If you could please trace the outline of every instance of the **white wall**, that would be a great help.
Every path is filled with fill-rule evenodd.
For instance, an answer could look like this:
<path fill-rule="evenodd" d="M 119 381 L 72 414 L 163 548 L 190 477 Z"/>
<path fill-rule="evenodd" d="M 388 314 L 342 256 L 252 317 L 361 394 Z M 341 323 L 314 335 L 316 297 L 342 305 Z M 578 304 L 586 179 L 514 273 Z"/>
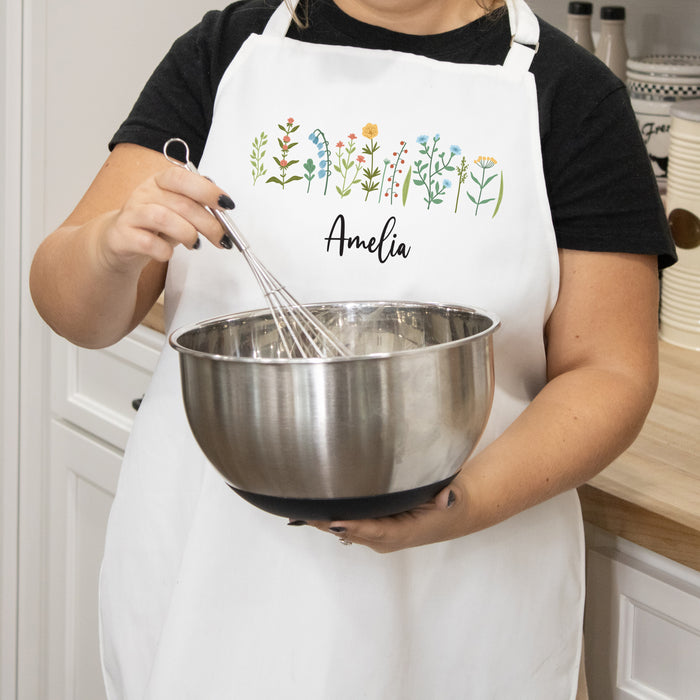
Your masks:
<path fill-rule="evenodd" d="M 631 57 L 652 54 L 700 54 L 700 2 L 696 0 L 604 0 L 591 0 L 594 6 L 593 13 L 593 32 L 598 32 L 600 8 L 606 5 L 619 5 L 626 7 L 626 35 Z M 545 20 L 565 30 L 568 0 L 528 0 L 533 10 Z"/>

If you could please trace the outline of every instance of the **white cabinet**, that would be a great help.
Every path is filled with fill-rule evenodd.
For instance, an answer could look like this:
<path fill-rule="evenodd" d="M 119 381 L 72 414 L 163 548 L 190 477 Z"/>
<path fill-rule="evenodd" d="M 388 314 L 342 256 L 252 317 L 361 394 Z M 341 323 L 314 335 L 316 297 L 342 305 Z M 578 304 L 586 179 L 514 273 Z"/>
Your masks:
<path fill-rule="evenodd" d="M 78 430 L 54 420 L 51 426 L 50 486 L 49 492 L 52 527 L 49 540 L 48 595 L 49 624 L 48 683 L 52 698 L 71 700 L 100 700 L 105 698 L 99 655 L 97 603 L 97 585 L 107 520 L 116 486 L 122 454 L 113 447 L 106 445 Z"/>
<path fill-rule="evenodd" d="M 585 626 L 587 676 L 591 700 L 698 700 L 700 696 L 700 572 L 689 569 L 640 547 L 598 531 L 589 530 L 589 545 L 587 561 L 587 605 Z"/>
<path fill-rule="evenodd" d="M 108 351 L 83 351 L 52 337 L 35 314 L 28 289 L 29 265 L 38 243 L 68 215 L 107 156 L 107 142 L 129 110 L 149 74 L 177 36 L 195 24 L 206 11 L 229 4 L 225 0 L 123 0 L 117 5 L 91 0 L 0 0 L 0 251 L 0 318 L 5 334 L 0 346 L 0 627 L 0 699 L 5 700 L 60 700 L 76 698 L 98 700 L 102 694 L 96 642 L 95 585 L 107 515 L 133 413 L 131 402 L 144 394 L 162 340 L 141 329 Z"/>
<path fill-rule="evenodd" d="M 163 342 L 163 336 L 141 326 L 115 346 L 102 350 L 79 349 L 58 338 L 52 339 L 51 381 L 52 385 L 52 412 L 48 477 L 48 511 L 47 626 L 46 697 L 52 700 L 102 700 L 105 696 L 99 656 L 97 602 L 97 587 L 108 515 L 117 484 L 122 454 L 136 410 L 132 404 L 145 394 Z"/>

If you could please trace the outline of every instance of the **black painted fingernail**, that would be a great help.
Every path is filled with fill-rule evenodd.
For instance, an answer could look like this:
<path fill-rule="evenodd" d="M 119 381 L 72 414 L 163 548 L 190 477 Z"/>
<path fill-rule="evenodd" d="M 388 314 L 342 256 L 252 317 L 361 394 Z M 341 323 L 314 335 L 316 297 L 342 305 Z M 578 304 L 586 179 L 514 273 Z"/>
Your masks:
<path fill-rule="evenodd" d="M 454 492 L 451 489 L 448 495 L 447 506 L 449 508 L 454 504 L 456 500 L 456 496 Z"/>
<path fill-rule="evenodd" d="M 196 242 L 193 245 L 193 249 L 199 249 L 201 245 L 201 240 L 198 235 Z"/>
<path fill-rule="evenodd" d="M 235 208 L 235 205 L 232 199 L 226 194 L 221 194 L 218 200 L 218 203 L 220 207 L 227 210 L 231 210 Z"/>
<path fill-rule="evenodd" d="M 307 521 L 303 520 L 291 520 L 286 524 L 289 526 L 294 526 L 294 527 L 307 525 Z"/>
<path fill-rule="evenodd" d="M 344 527 L 330 527 L 329 530 L 335 533 L 344 533 L 346 532 L 346 528 Z"/>
<path fill-rule="evenodd" d="M 221 246 L 229 250 L 233 248 L 233 244 L 231 240 L 226 236 L 225 236 L 221 239 L 220 244 Z"/>

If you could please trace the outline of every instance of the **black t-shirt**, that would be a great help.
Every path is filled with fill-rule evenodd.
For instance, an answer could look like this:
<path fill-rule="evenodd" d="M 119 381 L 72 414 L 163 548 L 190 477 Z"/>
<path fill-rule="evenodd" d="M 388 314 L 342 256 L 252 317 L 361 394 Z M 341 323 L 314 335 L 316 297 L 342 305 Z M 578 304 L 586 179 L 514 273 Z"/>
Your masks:
<path fill-rule="evenodd" d="M 531 67 L 536 81 L 544 172 L 558 247 L 580 250 L 658 254 L 660 267 L 666 267 L 676 258 L 650 164 L 623 84 L 598 60 L 555 28 L 540 20 L 540 45 Z M 242 0 L 221 11 L 207 12 L 201 23 L 178 39 L 147 83 L 131 113 L 110 142 L 110 148 L 123 141 L 161 150 L 165 141 L 175 133 L 189 143 L 192 161 L 199 162 L 211 123 L 215 96 L 222 76 L 243 42 L 252 33 L 261 33 L 278 2 L 269 0 Z M 502 64 L 510 46 L 508 14 L 500 10 L 455 30 L 438 35 L 420 36 L 406 35 L 360 22 L 342 12 L 331 0 L 310 0 L 308 26 L 302 30 L 292 23 L 287 36 L 305 42 L 404 51 L 454 63 Z"/>

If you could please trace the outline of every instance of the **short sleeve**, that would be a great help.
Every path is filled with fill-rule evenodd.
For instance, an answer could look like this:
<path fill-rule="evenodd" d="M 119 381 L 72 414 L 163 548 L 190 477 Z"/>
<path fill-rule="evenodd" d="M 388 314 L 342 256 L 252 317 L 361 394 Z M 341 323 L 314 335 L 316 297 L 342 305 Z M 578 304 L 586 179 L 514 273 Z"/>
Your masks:
<path fill-rule="evenodd" d="M 553 220 L 559 247 L 604 252 L 623 252 L 658 255 L 660 269 L 677 260 L 654 175 L 624 85 L 619 84 L 587 110 L 578 112 L 585 100 L 572 100 L 565 109 L 569 110 L 568 118 L 558 122 L 568 126 L 557 131 L 554 127 L 543 142 L 543 154 L 547 166 L 545 170 Z"/>
<path fill-rule="evenodd" d="M 191 159 L 197 165 L 201 159 L 211 123 L 217 90 L 222 77 L 241 45 L 252 32 L 261 32 L 275 7 L 264 3 L 241 0 L 220 11 L 209 11 L 199 24 L 176 40 L 147 82 L 128 116 L 110 141 L 110 150 L 119 143 L 129 142 L 159 151 L 168 139 L 176 137 L 187 141 Z"/>

